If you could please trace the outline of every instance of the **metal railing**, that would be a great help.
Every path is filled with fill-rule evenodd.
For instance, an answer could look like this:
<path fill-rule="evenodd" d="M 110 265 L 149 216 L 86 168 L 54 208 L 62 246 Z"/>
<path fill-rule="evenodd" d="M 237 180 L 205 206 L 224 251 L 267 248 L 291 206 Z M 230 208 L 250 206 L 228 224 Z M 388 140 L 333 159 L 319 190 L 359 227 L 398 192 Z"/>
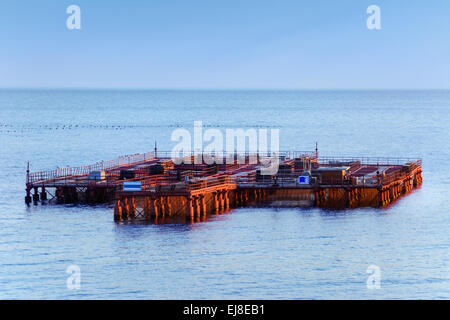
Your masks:
<path fill-rule="evenodd" d="M 62 179 L 69 177 L 73 178 L 82 176 L 86 176 L 93 171 L 109 171 L 135 165 L 156 159 L 171 159 L 174 155 L 174 153 L 169 151 L 153 151 L 145 153 L 121 156 L 111 160 L 98 162 L 91 165 L 59 168 L 52 170 L 27 173 L 27 184 L 31 184 L 41 182 Z M 281 158 L 286 158 L 310 156 L 314 156 L 316 152 L 306 151 L 281 151 L 276 154 Z M 230 153 L 222 152 L 221 155 L 225 158 L 230 157 L 228 158 L 238 159 L 238 157 L 248 158 L 255 155 L 255 153 L 245 152 L 234 152 Z M 182 154 L 182 158 L 192 158 L 200 155 L 205 156 L 214 156 L 214 153 L 207 153 L 192 152 Z"/>
<path fill-rule="evenodd" d="M 155 152 L 150 152 L 146 153 L 122 156 L 112 160 L 98 162 L 91 165 L 72 167 L 65 167 L 47 171 L 42 171 L 29 173 L 27 177 L 27 183 L 33 183 L 58 179 L 66 177 L 76 177 L 86 175 L 93 171 L 104 171 L 116 169 L 121 167 L 133 165 L 154 159 L 155 159 Z"/>
<path fill-rule="evenodd" d="M 62 179 L 71 179 L 79 177 L 87 176 L 94 171 L 105 171 L 107 183 L 112 182 L 118 179 L 119 169 L 133 166 L 153 160 L 171 159 L 173 153 L 165 151 L 152 151 L 146 153 L 122 156 L 112 160 L 99 162 L 91 165 L 74 167 L 59 168 L 54 170 L 35 172 L 27 174 L 27 184 L 52 181 Z M 347 163 L 358 162 L 362 165 L 408 165 L 412 171 L 423 164 L 421 159 L 382 157 L 320 157 L 318 160 L 320 165 L 335 165 L 339 163 Z M 281 151 L 277 153 L 279 158 L 286 160 L 300 158 L 308 158 L 316 159 L 316 152 L 306 151 Z M 240 152 L 226 153 L 222 153 L 224 157 L 231 156 L 235 159 L 242 157 L 248 158 L 256 154 L 248 152 Z M 140 176 L 138 180 L 142 180 L 149 185 L 157 184 L 151 176 L 147 177 Z M 212 155 L 205 153 L 192 152 L 184 157 L 190 157 Z M 395 179 L 398 174 L 396 172 L 384 176 L 384 181 Z M 159 184 L 166 184 L 163 180 Z M 241 177 L 238 179 L 245 179 L 245 177 Z M 277 181 L 282 182 L 282 180 Z"/>
<path fill-rule="evenodd" d="M 342 162 L 343 163 L 360 162 L 360 165 L 403 165 L 407 163 L 415 163 L 421 165 L 423 159 L 417 158 L 413 158 L 379 157 L 330 157 L 326 156 L 324 157 L 322 156 L 318 158 L 318 163 L 322 165 Z"/>
<path fill-rule="evenodd" d="M 198 190 L 206 188 L 214 187 L 222 185 L 226 185 L 231 184 L 236 182 L 236 178 L 228 176 L 229 175 L 223 175 L 215 177 L 201 179 L 197 179 L 192 181 L 188 181 L 187 184 L 189 190 Z"/>

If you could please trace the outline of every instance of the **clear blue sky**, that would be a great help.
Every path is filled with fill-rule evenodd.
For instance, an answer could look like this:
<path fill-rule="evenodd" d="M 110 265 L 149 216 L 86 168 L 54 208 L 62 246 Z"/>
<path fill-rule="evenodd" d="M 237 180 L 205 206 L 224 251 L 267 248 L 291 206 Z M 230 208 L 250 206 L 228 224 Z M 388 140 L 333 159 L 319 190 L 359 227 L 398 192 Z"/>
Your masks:
<path fill-rule="evenodd" d="M 1 0 L 0 5 L 0 87 L 201 88 L 284 88 L 288 89 L 419 88 L 450 88 L 450 0 L 421 1 L 413 0 L 339 0 L 279 1 L 249 0 L 132 0 L 127 1 L 73 0 L 69 1 L 59 0 Z M 382 30 L 371 31 L 366 28 L 366 8 L 372 4 L 380 5 Z M 66 9 L 71 3 L 81 6 L 81 30 L 67 30 L 66 25 Z"/>

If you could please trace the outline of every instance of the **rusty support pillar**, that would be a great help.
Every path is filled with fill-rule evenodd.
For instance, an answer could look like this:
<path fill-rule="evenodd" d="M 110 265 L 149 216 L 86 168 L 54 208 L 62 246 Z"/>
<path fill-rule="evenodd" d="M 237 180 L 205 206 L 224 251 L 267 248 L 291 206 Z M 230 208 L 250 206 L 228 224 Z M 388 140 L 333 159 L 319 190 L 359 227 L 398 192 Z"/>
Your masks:
<path fill-rule="evenodd" d="M 347 206 L 348 208 L 352 208 L 352 192 L 351 190 L 347 190 Z"/>
<path fill-rule="evenodd" d="M 223 193 L 222 191 L 218 191 L 218 195 L 217 193 L 219 205 L 219 210 L 223 210 L 224 208 L 224 200 L 222 192 Z"/>
<path fill-rule="evenodd" d="M 115 204 L 114 211 L 114 220 L 116 221 L 120 221 L 122 218 L 122 210 L 121 201 L 118 199 Z"/>
<path fill-rule="evenodd" d="M 192 198 L 193 204 L 193 211 L 196 218 L 200 218 L 201 213 L 199 197 L 197 196 L 193 196 L 193 200 Z"/>
<path fill-rule="evenodd" d="M 217 214 L 220 210 L 219 206 L 220 206 L 218 199 L 218 194 L 217 192 L 213 192 L 212 194 L 213 198 L 213 202 L 214 212 L 215 213 Z"/>
<path fill-rule="evenodd" d="M 125 197 L 123 198 L 122 207 L 122 218 L 123 220 L 127 220 L 130 212 L 130 210 L 127 197 Z"/>
<path fill-rule="evenodd" d="M 186 217 L 192 220 L 194 219 L 194 215 L 192 203 L 192 199 L 189 197 L 187 198 L 186 207 Z"/>
<path fill-rule="evenodd" d="M 159 214 L 159 210 L 158 201 L 155 197 L 152 201 L 153 205 L 153 209 L 155 210 L 153 210 L 155 218 L 158 218 Z"/>
<path fill-rule="evenodd" d="M 164 197 L 159 197 L 160 213 L 163 218 L 165 215 Z"/>
<path fill-rule="evenodd" d="M 28 206 L 32 201 L 31 192 L 31 188 L 27 186 L 26 191 L 25 202 Z"/>
<path fill-rule="evenodd" d="M 240 198 L 240 192 L 242 191 L 236 190 L 235 193 L 235 206 L 237 207 L 241 205 Z"/>
<path fill-rule="evenodd" d="M 166 208 L 166 214 L 169 216 L 171 216 L 172 212 L 172 207 L 170 197 L 165 197 L 166 203 L 165 210 Z"/>
<path fill-rule="evenodd" d="M 206 205 L 205 201 L 205 197 L 206 196 L 202 195 L 200 197 L 200 203 L 201 215 L 204 217 L 206 217 L 207 213 Z"/>
<path fill-rule="evenodd" d="M 229 207 L 229 200 L 228 191 L 226 190 L 224 190 L 223 193 L 224 208 L 226 211 Z"/>
<path fill-rule="evenodd" d="M 39 200 L 39 196 L 38 187 L 34 187 L 33 200 L 33 201 L 36 206 Z"/>
<path fill-rule="evenodd" d="M 46 186 L 42 186 L 41 191 L 41 197 L 40 195 L 41 201 L 46 201 L 47 199 L 47 195 L 45 187 Z"/>
<path fill-rule="evenodd" d="M 148 219 L 150 217 L 151 213 L 151 201 L 149 196 L 146 196 L 144 200 L 144 213 L 146 218 Z"/>
<path fill-rule="evenodd" d="M 133 195 L 130 200 L 130 215 L 131 219 L 135 219 L 136 213 L 136 207 L 135 198 Z"/>
<path fill-rule="evenodd" d="M 63 203 L 63 192 L 61 187 L 56 187 L 55 194 L 57 199 L 57 203 L 59 204 Z"/>

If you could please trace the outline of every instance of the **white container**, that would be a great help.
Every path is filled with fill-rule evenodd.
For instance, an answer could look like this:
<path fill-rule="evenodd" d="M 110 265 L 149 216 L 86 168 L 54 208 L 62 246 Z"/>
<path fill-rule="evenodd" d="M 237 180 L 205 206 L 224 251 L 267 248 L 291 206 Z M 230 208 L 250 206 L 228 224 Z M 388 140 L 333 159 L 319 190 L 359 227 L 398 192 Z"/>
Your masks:
<path fill-rule="evenodd" d="M 123 191 L 141 191 L 142 189 L 141 182 L 139 181 L 128 181 L 130 182 L 124 181 L 123 184 Z"/>

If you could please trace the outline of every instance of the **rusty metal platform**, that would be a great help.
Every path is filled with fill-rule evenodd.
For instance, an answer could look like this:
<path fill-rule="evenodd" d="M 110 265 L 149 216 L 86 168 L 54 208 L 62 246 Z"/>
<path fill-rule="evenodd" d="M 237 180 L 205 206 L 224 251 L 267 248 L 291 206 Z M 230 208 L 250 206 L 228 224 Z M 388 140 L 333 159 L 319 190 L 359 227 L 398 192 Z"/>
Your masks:
<path fill-rule="evenodd" d="M 260 163 L 252 164 L 250 154 L 233 154 L 231 163 L 226 161 L 230 155 L 224 155 L 219 163 L 209 164 L 193 160 L 204 157 L 198 154 L 183 155 L 183 159 L 172 159 L 170 152 L 155 152 L 121 157 L 87 166 L 62 168 L 50 171 L 34 172 L 27 171 L 26 194 L 25 200 L 27 204 L 43 201 L 62 203 L 72 203 L 85 202 L 94 204 L 115 202 L 114 216 L 116 220 L 122 220 L 142 218 L 152 219 L 175 215 L 198 219 L 212 213 L 222 212 L 230 208 L 249 205 L 281 205 L 285 203 L 336 209 L 363 207 L 363 206 L 382 207 L 387 206 L 401 196 L 422 184 L 422 159 L 378 158 L 351 158 L 319 157 L 317 152 L 281 152 L 277 153 L 278 165 L 278 173 L 270 175 L 261 175 L 259 171 L 262 167 Z M 124 183 L 138 182 L 139 190 L 126 190 Z M 125 171 L 132 172 L 132 177 L 123 177 Z M 156 165 L 161 172 L 152 172 L 151 168 Z"/>

